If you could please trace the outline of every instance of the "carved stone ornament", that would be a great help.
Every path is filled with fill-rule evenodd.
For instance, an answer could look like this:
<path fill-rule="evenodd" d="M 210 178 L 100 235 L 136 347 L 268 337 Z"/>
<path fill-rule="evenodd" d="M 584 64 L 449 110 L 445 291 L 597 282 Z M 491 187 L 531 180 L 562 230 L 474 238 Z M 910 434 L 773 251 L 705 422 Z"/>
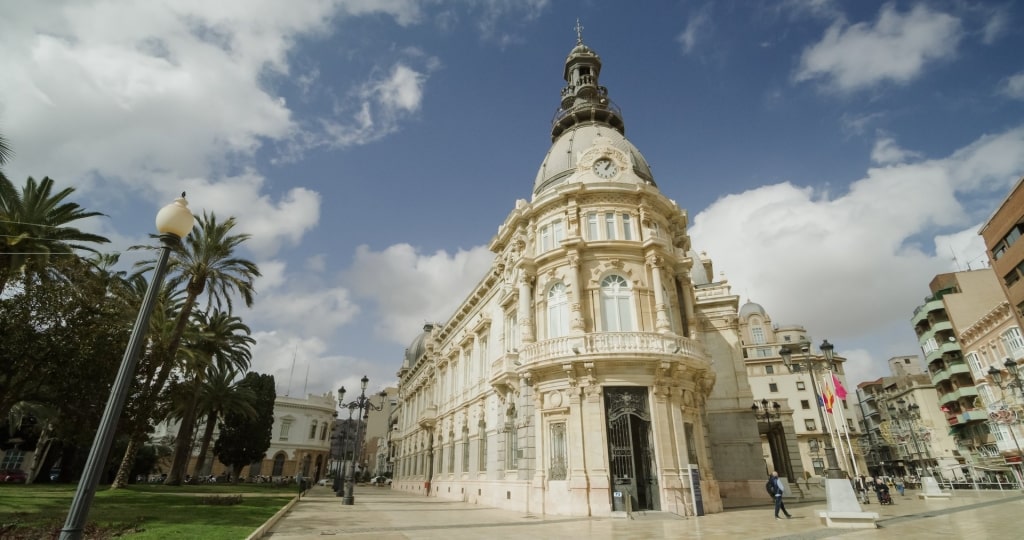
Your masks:
<path fill-rule="evenodd" d="M 548 394 L 548 400 L 547 400 L 549 408 L 557 408 L 562 406 L 563 401 L 563 397 L 561 391 L 553 391 Z"/>

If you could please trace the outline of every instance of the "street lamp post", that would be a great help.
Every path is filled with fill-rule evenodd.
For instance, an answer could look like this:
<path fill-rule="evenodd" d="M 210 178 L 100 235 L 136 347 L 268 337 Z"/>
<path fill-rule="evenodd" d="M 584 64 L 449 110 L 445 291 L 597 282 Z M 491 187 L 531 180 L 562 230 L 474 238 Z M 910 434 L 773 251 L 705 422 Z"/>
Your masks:
<path fill-rule="evenodd" d="M 917 436 L 917 422 L 920 418 L 920 407 L 916 404 L 906 405 L 907 401 L 901 398 L 896 401 L 898 407 L 890 405 L 888 408 L 891 416 L 899 420 L 901 429 L 904 421 L 909 425 L 909 429 L 914 447 L 914 453 L 911 461 L 914 465 L 917 475 L 920 477 L 932 476 L 930 464 L 921 459 L 921 448 Z M 927 460 L 930 461 L 931 457 L 930 452 L 926 445 L 925 452 Z M 923 469 L 924 474 L 920 473 Z"/>
<path fill-rule="evenodd" d="M 156 226 L 161 244 L 156 265 L 134 325 L 118 372 L 100 422 L 66 519 L 60 535 L 60 540 L 77 540 L 81 538 L 100 477 L 116 432 L 117 423 L 133 379 L 138 359 L 144 340 L 149 320 L 156 303 L 156 299 L 165 275 L 170 253 L 192 229 L 194 218 L 187 206 L 184 196 L 161 208 L 156 217 Z"/>
<path fill-rule="evenodd" d="M 829 371 L 834 365 L 834 346 L 825 339 L 819 346 L 824 362 L 818 361 L 810 354 L 810 343 L 805 341 L 800 344 L 804 359 L 802 363 L 793 363 L 792 356 L 792 351 L 788 346 L 784 345 L 780 348 L 779 353 L 784 363 L 791 373 L 798 372 L 802 369 L 806 370 L 810 375 L 812 386 L 812 391 L 815 395 L 815 401 L 821 397 L 816 380 L 815 372 L 822 371 Z M 828 467 L 826 471 L 826 478 L 837 479 L 842 477 L 841 471 L 838 465 L 837 455 L 826 426 L 823 408 L 819 406 L 818 411 L 825 441 L 825 453 Z"/>
<path fill-rule="evenodd" d="M 751 410 L 757 420 L 766 422 L 767 426 L 766 437 L 769 447 L 772 464 L 776 471 L 782 469 L 787 478 L 791 477 L 791 472 L 784 466 L 780 466 L 777 459 L 784 463 L 786 460 L 782 459 L 781 455 L 777 456 L 777 447 L 773 432 L 772 420 L 779 420 L 781 417 L 781 405 L 777 402 L 773 402 L 769 403 L 768 399 L 763 399 L 759 402 L 755 400 L 751 407 Z"/>
<path fill-rule="evenodd" d="M 1004 365 L 1010 378 L 1004 385 L 1001 371 L 994 366 L 990 366 L 988 373 L 994 383 L 999 387 L 1001 392 L 1007 387 L 1017 393 L 1019 399 L 1024 400 L 1024 379 L 1015 360 L 1006 357 Z M 1017 439 L 1013 425 L 1019 423 L 1019 419 L 1013 414 L 1001 415 L 996 412 L 992 412 L 989 417 L 995 422 L 1006 425 L 1010 433 L 1017 451 L 1018 459 L 1022 456 L 1022 451 Z M 1016 471 L 1019 486 L 1024 486 L 1024 475 L 1021 470 L 1022 465 L 1018 460 Z"/>
<path fill-rule="evenodd" d="M 349 475 L 346 484 L 346 494 L 342 500 L 342 504 L 347 505 L 354 505 L 355 461 L 359 446 L 360 432 L 360 428 L 363 421 L 367 420 L 371 410 L 380 411 L 384 408 L 384 401 L 387 396 L 387 391 L 381 391 L 379 394 L 381 401 L 379 405 L 375 405 L 371 402 L 371 398 L 366 397 L 365 392 L 369 381 L 368 377 L 364 375 L 361 380 L 361 392 L 359 396 L 351 402 L 345 406 L 352 411 L 357 409 L 360 413 L 357 417 L 356 431 L 352 446 L 352 462 L 349 469 Z M 338 390 L 339 398 L 339 402 L 343 401 L 346 388 L 342 387 Z"/>

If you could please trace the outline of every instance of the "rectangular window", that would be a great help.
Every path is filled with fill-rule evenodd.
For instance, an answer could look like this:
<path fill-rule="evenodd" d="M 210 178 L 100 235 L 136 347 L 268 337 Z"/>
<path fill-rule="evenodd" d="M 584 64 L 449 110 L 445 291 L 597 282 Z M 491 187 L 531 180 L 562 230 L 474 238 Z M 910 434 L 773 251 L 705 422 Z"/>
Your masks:
<path fill-rule="evenodd" d="M 551 456 L 551 461 L 548 476 L 550 480 L 563 480 L 567 479 L 566 425 L 563 421 L 550 424 Z"/>
<path fill-rule="evenodd" d="M 1014 357 L 1018 357 L 1020 349 L 1024 348 L 1024 340 L 1018 327 L 1012 327 L 1001 335 L 1007 354 Z"/>
<path fill-rule="evenodd" d="M 514 470 L 518 468 L 516 456 L 517 450 L 517 441 L 516 430 L 513 425 L 509 425 L 506 430 L 505 435 L 506 450 L 505 453 L 505 466 L 506 470 Z"/>
<path fill-rule="evenodd" d="M 812 463 L 815 473 L 818 477 L 823 475 L 825 470 L 824 467 L 824 462 L 822 458 L 813 458 Z"/>
<path fill-rule="evenodd" d="M 804 381 L 798 381 L 797 380 L 796 385 L 797 390 L 805 390 L 806 386 Z"/>
<path fill-rule="evenodd" d="M 1006 286 L 1008 287 L 1014 284 L 1019 280 L 1020 276 L 1015 268 L 1003 277 Z"/>
<path fill-rule="evenodd" d="M 549 226 L 545 225 L 540 228 L 540 252 L 545 252 L 551 249 L 552 242 L 551 241 L 551 231 Z"/>
<path fill-rule="evenodd" d="M 596 212 L 591 212 L 587 214 L 587 220 L 588 240 L 593 241 L 599 240 L 599 231 L 598 216 Z"/>
<path fill-rule="evenodd" d="M 463 444 L 462 461 L 462 472 L 467 473 L 469 470 L 469 456 L 470 458 L 469 443 L 468 432 L 464 432 Z"/>
<path fill-rule="evenodd" d="M 763 327 L 757 326 L 751 328 L 751 334 L 752 340 L 754 344 L 764 344 L 766 341 L 765 335 Z"/>
<path fill-rule="evenodd" d="M 975 380 L 980 380 L 984 378 L 986 374 L 985 373 L 979 358 L 976 352 L 971 352 L 966 357 L 970 369 Z"/>
<path fill-rule="evenodd" d="M 25 452 L 19 449 L 13 448 L 6 451 L 3 458 L 2 462 L 0 462 L 0 470 L 20 470 L 25 456 Z"/>
<path fill-rule="evenodd" d="M 652 220 L 650 223 L 650 229 L 652 238 L 661 238 L 660 228 L 659 224 L 655 221 Z"/>
<path fill-rule="evenodd" d="M 487 436 L 485 426 L 481 424 L 480 429 L 478 451 L 478 471 L 487 471 Z"/>
<path fill-rule="evenodd" d="M 811 408 L 810 405 L 809 400 L 801 400 L 801 408 L 805 410 L 809 410 Z"/>
<path fill-rule="evenodd" d="M 770 374 L 774 374 L 774 366 L 770 365 L 766 365 L 768 366 L 765 366 L 765 374 L 772 375 Z"/>
<path fill-rule="evenodd" d="M 613 240 L 617 239 L 617 230 L 615 217 L 615 213 L 605 213 L 605 239 L 609 240 Z"/>
<path fill-rule="evenodd" d="M 756 349 L 757 357 L 762 358 L 767 358 L 773 356 L 772 351 L 770 347 L 760 347 Z"/>
<path fill-rule="evenodd" d="M 633 240 L 631 217 L 629 213 L 622 213 L 623 231 L 623 240 Z"/>
<path fill-rule="evenodd" d="M 282 420 L 280 432 L 279 439 L 283 441 L 287 441 L 288 439 L 292 421 L 290 419 Z"/>
<path fill-rule="evenodd" d="M 558 247 L 565 237 L 565 231 L 564 224 L 562 220 L 557 220 L 551 223 L 552 233 L 553 247 Z"/>
<path fill-rule="evenodd" d="M 805 419 L 805 429 L 808 431 L 813 431 L 816 429 L 815 420 L 811 419 Z"/>
<path fill-rule="evenodd" d="M 778 387 L 777 383 L 770 383 L 769 386 L 769 390 L 774 393 L 778 392 Z"/>
<path fill-rule="evenodd" d="M 688 461 L 692 465 L 698 465 L 698 455 L 694 431 L 694 425 L 691 423 L 684 423 L 684 433 L 686 440 Z"/>

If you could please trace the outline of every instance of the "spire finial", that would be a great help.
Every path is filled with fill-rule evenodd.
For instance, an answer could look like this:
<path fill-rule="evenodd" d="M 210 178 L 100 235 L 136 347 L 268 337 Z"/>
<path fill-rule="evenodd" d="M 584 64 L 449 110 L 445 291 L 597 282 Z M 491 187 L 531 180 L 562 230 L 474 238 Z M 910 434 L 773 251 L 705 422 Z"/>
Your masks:
<path fill-rule="evenodd" d="M 577 44 L 583 44 L 582 35 L 582 31 L 584 27 L 582 26 L 579 18 L 577 18 L 575 28 L 577 35 Z"/>

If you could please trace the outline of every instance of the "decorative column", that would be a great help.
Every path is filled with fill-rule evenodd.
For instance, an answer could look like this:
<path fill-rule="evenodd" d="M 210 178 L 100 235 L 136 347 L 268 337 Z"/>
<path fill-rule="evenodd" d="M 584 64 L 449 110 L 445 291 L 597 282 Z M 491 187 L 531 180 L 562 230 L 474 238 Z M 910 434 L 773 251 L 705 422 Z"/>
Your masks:
<path fill-rule="evenodd" d="M 535 342 L 534 324 L 533 309 L 532 304 L 533 290 L 532 283 L 534 278 L 521 269 L 518 281 L 518 301 L 517 316 L 520 326 L 521 341 L 525 344 Z"/>
<path fill-rule="evenodd" d="M 651 267 L 652 273 L 652 286 L 654 290 L 655 306 L 656 315 L 655 324 L 657 332 L 664 334 L 672 332 L 671 326 L 666 309 L 667 309 L 666 300 L 664 297 L 664 289 L 662 281 L 661 270 L 664 261 L 661 256 L 652 255 L 647 258 L 647 264 Z"/>
<path fill-rule="evenodd" d="M 568 256 L 568 261 L 570 269 L 568 278 L 570 291 L 572 295 L 570 299 L 570 335 L 582 335 L 586 332 L 582 313 L 582 302 L 583 292 L 581 288 L 579 276 L 580 272 L 580 257 L 578 251 L 571 251 Z"/>
<path fill-rule="evenodd" d="M 583 397 L 583 391 L 576 377 L 574 367 L 570 364 L 562 364 L 569 387 L 567 391 L 569 398 L 569 412 L 567 420 L 567 440 L 568 461 L 571 467 L 568 476 L 569 484 L 569 505 L 574 513 L 583 513 L 582 509 L 587 509 L 586 515 L 591 515 L 588 496 L 588 488 L 587 465 L 584 448 L 587 441 L 582 407 Z"/>

